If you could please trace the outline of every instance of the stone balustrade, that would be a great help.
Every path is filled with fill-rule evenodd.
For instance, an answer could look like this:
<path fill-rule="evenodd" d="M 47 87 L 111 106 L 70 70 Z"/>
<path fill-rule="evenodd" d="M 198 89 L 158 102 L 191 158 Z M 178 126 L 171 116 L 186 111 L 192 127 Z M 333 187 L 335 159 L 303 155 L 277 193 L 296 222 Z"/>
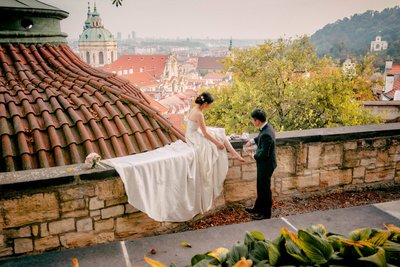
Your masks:
<path fill-rule="evenodd" d="M 50 250 L 87 246 L 119 240 L 128 239 L 175 231 L 185 227 L 187 223 L 167 223 L 157 222 L 128 204 L 122 181 L 114 170 L 108 167 L 88 170 L 82 165 L 70 166 L 0 174 L 0 258 L 26 254 L 32 254 Z M 277 151 L 278 165 L 271 182 L 274 198 L 282 198 L 294 196 L 306 196 L 340 190 L 361 190 L 366 187 L 378 187 L 400 185 L 400 122 L 391 124 L 296 131 L 277 133 Z M 231 160 L 223 194 L 215 202 L 215 208 L 238 202 L 252 201 L 256 194 L 256 164 L 247 156 L 247 163 L 242 163 Z M 231 142 L 239 151 L 244 142 Z M 208 214 L 199 214 L 192 220 L 196 220 Z"/>

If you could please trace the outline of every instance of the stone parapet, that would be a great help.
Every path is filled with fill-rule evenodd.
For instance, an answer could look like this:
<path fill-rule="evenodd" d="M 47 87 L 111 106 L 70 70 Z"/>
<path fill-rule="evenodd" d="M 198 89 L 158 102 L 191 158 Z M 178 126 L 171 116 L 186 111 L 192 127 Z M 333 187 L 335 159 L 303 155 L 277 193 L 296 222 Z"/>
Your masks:
<path fill-rule="evenodd" d="M 82 165 L 70 166 L 0 174 L 0 257 L 39 253 L 50 250 L 86 246 L 119 240 L 135 238 L 169 232 L 185 227 L 187 223 L 168 223 L 156 222 L 140 211 L 128 204 L 122 181 L 113 168 L 105 167 L 88 170 Z M 391 186 L 400 183 L 400 123 L 391 124 L 307 130 L 277 133 L 277 151 L 278 167 L 275 171 L 271 183 L 274 198 L 300 197 L 342 190 L 361 190 L 365 188 Z M 225 182 L 223 194 L 215 201 L 215 209 L 234 203 L 253 201 L 256 196 L 256 165 L 241 149 L 245 141 L 234 141 L 233 144 L 248 161 L 243 164 L 235 160 L 229 160 L 229 169 Z M 198 220 L 208 214 L 199 214 L 192 220 Z"/>

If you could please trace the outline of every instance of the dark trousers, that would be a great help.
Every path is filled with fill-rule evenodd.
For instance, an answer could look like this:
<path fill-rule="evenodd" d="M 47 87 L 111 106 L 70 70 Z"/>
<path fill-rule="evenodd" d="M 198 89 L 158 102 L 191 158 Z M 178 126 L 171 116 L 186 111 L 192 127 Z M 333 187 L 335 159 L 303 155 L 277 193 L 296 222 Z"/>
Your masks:
<path fill-rule="evenodd" d="M 270 167 L 264 162 L 257 163 L 257 198 L 255 202 L 254 209 L 259 213 L 266 216 L 268 218 L 270 218 L 272 214 L 272 200 L 271 181 L 271 177 L 274 171 L 274 168 Z"/>

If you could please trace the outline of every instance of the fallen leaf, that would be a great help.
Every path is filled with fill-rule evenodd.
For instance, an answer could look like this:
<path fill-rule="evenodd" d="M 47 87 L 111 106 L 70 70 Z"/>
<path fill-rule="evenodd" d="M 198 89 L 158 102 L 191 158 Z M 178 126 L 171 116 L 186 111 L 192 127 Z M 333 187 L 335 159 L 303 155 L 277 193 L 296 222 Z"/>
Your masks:
<path fill-rule="evenodd" d="M 144 256 L 144 259 L 146 262 L 147 263 L 151 266 L 154 267 L 166 267 L 166 265 L 158 261 L 152 259 L 148 257 Z"/>
<path fill-rule="evenodd" d="M 71 260 L 73 264 L 73 267 L 79 267 L 79 263 L 77 258 L 72 258 L 72 260 Z"/>
<path fill-rule="evenodd" d="M 181 243 L 182 248 L 183 247 L 187 247 L 191 248 L 193 246 L 191 244 L 184 241 L 182 242 Z"/>

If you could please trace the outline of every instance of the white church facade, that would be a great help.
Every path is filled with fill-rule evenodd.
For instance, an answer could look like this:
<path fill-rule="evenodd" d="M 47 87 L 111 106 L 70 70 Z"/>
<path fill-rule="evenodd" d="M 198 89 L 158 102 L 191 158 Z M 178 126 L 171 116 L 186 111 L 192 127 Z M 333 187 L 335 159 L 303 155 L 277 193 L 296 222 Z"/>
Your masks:
<path fill-rule="evenodd" d="M 382 40 L 381 36 L 377 35 L 374 41 L 371 41 L 371 45 L 370 50 L 372 52 L 377 52 L 385 50 L 388 48 L 388 42 Z"/>

